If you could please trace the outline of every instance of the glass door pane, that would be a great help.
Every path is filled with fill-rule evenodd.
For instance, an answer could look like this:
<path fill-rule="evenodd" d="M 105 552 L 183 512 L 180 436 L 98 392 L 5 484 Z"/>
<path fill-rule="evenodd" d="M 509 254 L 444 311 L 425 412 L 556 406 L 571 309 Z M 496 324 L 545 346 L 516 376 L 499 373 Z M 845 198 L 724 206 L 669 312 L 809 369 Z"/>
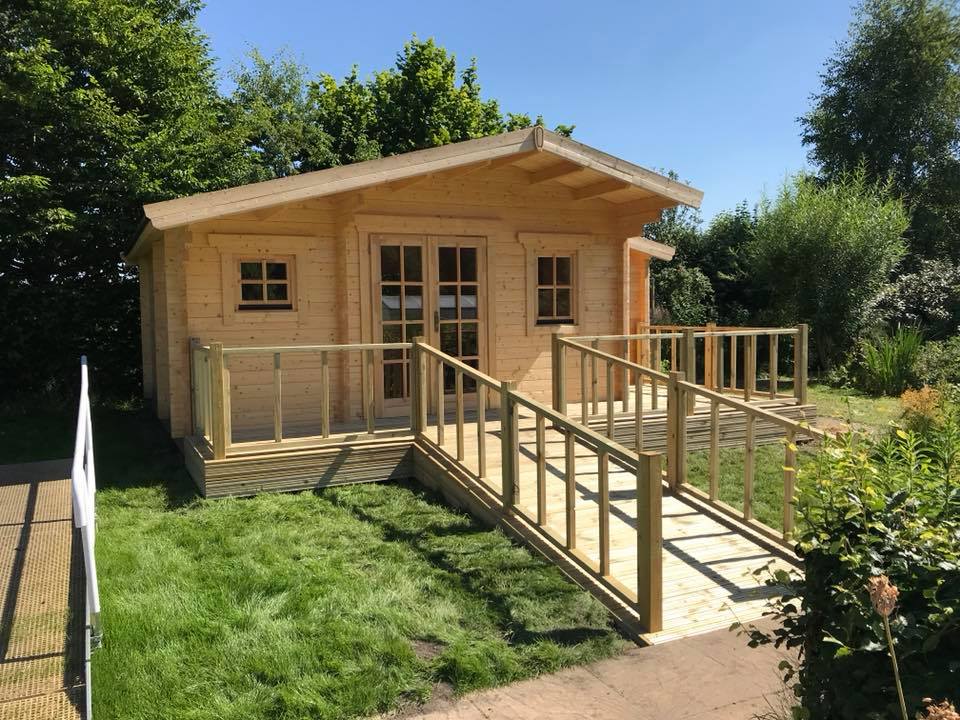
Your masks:
<path fill-rule="evenodd" d="M 481 353 L 480 332 L 481 312 L 479 298 L 478 248 L 474 246 L 445 245 L 441 242 L 437 254 L 438 301 L 435 316 L 439 346 L 442 351 L 461 360 L 471 367 L 478 368 Z M 452 368 L 446 366 L 444 382 L 445 391 L 452 394 L 455 390 L 455 374 Z M 469 377 L 464 377 L 464 392 L 475 391 L 475 383 Z"/>
<path fill-rule="evenodd" d="M 415 337 L 424 335 L 425 292 L 424 281 L 424 251 L 422 240 L 417 237 L 409 240 L 385 241 L 379 247 L 380 274 L 379 278 L 380 298 L 381 341 L 385 343 L 408 343 Z M 409 350 L 383 350 L 383 398 L 386 404 L 393 404 L 405 401 L 410 397 L 409 378 Z"/>

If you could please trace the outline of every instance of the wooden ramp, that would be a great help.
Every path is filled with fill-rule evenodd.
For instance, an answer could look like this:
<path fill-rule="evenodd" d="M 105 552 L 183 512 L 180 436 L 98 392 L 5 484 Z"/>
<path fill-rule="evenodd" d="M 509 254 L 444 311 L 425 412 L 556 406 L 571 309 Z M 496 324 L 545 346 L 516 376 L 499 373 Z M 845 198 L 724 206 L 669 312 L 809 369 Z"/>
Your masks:
<path fill-rule="evenodd" d="M 733 520 L 709 512 L 694 499 L 672 494 L 664 488 L 662 526 L 663 548 L 663 626 L 661 632 L 641 634 L 645 642 L 658 643 L 727 627 L 735 621 L 758 620 L 773 593 L 752 572 L 768 563 L 785 568 L 797 560 Z M 518 519 L 513 522 L 514 533 L 527 541 L 545 540 L 553 546 L 553 560 L 563 554 L 589 575 L 597 576 L 595 568 L 599 561 L 599 483 L 596 452 L 581 445 L 576 445 L 576 552 L 570 553 L 564 546 L 566 496 L 564 436 L 547 426 L 545 430 L 546 524 L 537 526 L 537 484 L 536 419 L 531 414 L 520 412 L 518 433 L 520 446 Z M 619 602 L 624 613 L 617 615 L 629 622 L 631 611 L 629 599 L 609 591 L 609 585 L 637 588 L 637 480 L 634 472 L 609 463 L 611 581 L 603 594 L 608 605 Z M 476 485 L 488 489 L 491 496 L 501 492 L 500 422 L 490 413 L 485 424 L 486 478 L 477 478 L 479 463 L 477 422 L 464 423 L 463 460 L 457 462 L 456 425 L 444 424 L 444 443 L 438 446 L 436 427 L 427 429 L 425 455 L 445 459 L 444 472 L 433 472 L 430 484 L 443 491 L 445 483 L 455 482 L 458 468 Z M 484 493 L 472 492 L 468 501 L 470 511 L 494 513 L 498 501 L 490 499 L 488 508 L 478 508 Z M 417 476 L 424 480 L 424 464 L 417 463 Z"/>
<path fill-rule="evenodd" d="M 0 720 L 45 720 L 86 718 L 84 589 L 83 557 L 79 536 L 73 525 L 69 461 L 46 462 L 0 466 L 0 591 L 2 595 L 0 614 Z"/>

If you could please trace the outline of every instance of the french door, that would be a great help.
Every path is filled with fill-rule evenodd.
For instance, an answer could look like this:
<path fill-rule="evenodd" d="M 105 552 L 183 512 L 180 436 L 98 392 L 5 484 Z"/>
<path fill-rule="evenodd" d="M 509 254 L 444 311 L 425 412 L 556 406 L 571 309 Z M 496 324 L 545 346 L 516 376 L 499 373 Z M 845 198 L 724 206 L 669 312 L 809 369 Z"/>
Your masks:
<path fill-rule="evenodd" d="M 408 342 L 418 335 L 425 337 L 429 343 L 470 366 L 480 369 L 484 351 L 483 335 L 485 316 L 482 288 L 484 273 L 481 238 L 452 236 L 394 235 L 373 235 L 372 244 L 375 333 L 379 342 Z M 410 393 L 410 352 L 403 349 L 382 352 L 382 366 L 377 379 L 379 412 L 384 415 L 402 414 L 408 412 Z M 445 397 L 455 391 L 455 374 L 448 366 L 444 379 Z M 464 377 L 464 393 L 475 393 L 473 380 Z M 431 383 L 432 395 L 436 394 L 435 383 Z"/>

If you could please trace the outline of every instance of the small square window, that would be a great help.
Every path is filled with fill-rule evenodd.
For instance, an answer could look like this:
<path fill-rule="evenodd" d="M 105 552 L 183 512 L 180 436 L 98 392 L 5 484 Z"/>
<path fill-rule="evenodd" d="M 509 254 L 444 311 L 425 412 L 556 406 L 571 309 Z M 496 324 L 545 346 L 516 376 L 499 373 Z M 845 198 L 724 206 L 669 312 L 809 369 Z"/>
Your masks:
<path fill-rule="evenodd" d="M 574 324 L 573 305 L 573 258 L 569 255 L 539 255 L 537 259 L 537 324 L 543 325 L 558 324 Z"/>
<path fill-rule="evenodd" d="M 271 259 L 244 259 L 239 262 L 240 301 L 237 310 L 293 310 L 291 301 L 292 293 L 290 288 L 292 260 Z"/>

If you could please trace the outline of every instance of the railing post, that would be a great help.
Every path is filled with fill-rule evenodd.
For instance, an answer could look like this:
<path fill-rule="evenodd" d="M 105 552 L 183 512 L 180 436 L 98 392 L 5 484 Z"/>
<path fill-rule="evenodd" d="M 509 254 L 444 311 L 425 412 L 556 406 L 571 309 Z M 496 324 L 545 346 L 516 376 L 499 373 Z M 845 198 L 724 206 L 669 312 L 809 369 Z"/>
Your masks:
<path fill-rule="evenodd" d="M 685 377 L 683 372 L 673 371 L 668 375 L 667 400 L 667 478 L 671 490 L 677 491 L 685 480 L 686 474 L 686 414 L 685 393 L 679 384 Z"/>
<path fill-rule="evenodd" d="M 689 382 L 696 384 L 697 373 L 696 372 L 696 356 L 695 333 L 694 329 L 690 328 L 686 328 L 682 330 L 683 337 L 682 340 L 682 355 L 683 363 L 682 367 L 685 379 Z M 684 393 L 685 399 L 685 410 L 687 415 L 692 415 L 695 409 L 696 397 L 691 393 Z"/>
<path fill-rule="evenodd" d="M 716 330 L 716 323 L 710 322 L 705 325 L 706 334 L 704 338 L 704 385 L 709 389 L 717 389 L 716 371 L 717 367 L 716 362 L 716 347 L 718 338 L 712 335 Z"/>
<path fill-rule="evenodd" d="M 518 480 L 517 476 L 519 447 L 518 436 L 518 409 L 510 394 L 515 390 L 516 383 L 512 381 L 502 381 L 500 388 L 501 443 L 502 457 L 502 496 L 505 512 L 512 512 L 518 500 Z"/>
<path fill-rule="evenodd" d="M 809 325 L 801 322 L 797 327 L 794 346 L 794 392 L 797 403 L 802 405 L 807 403 L 808 363 L 808 353 Z"/>
<path fill-rule="evenodd" d="M 636 470 L 637 498 L 637 610 L 641 622 L 649 633 L 662 631 L 662 505 L 661 454 L 640 452 Z"/>
<path fill-rule="evenodd" d="M 565 348 L 559 331 L 555 330 L 551 335 L 552 364 L 553 406 L 559 413 L 566 415 L 566 384 L 565 361 Z"/>
<path fill-rule="evenodd" d="M 427 353 L 422 350 L 421 346 L 425 341 L 424 336 L 413 337 L 410 360 L 411 376 L 412 428 L 415 434 L 424 433 L 427 425 L 428 369 L 428 360 Z"/>
<path fill-rule="evenodd" d="M 225 458 L 228 444 L 226 436 L 227 431 L 226 414 L 228 410 L 228 394 L 229 390 L 226 386 L 227 379 L 225 375 L 223 348 L 222 343 L 212 342 L 210 346 L 211 379 L 212 401 L 213 399 L 212 439 L 214 459 L 219 460 Z"/>

